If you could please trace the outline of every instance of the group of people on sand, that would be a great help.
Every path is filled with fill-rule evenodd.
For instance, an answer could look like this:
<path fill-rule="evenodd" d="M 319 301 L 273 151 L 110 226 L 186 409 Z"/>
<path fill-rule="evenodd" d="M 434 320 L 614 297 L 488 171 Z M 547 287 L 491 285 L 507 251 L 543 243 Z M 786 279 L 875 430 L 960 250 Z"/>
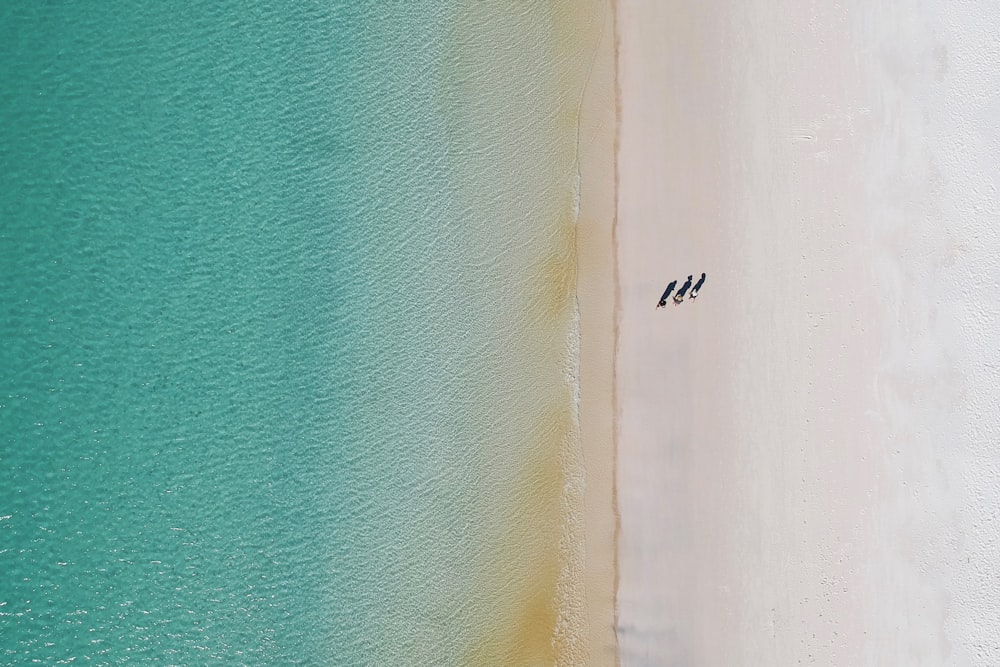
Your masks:
<path fill-rule="evenodd" d="M 696 298 L 706 279 L 706 275 L 703 271 L 699 280 L 695 283 L 693 288 L 691 288 L 693 279 L 693 275 L 689 275 L 680 289 L 674 294 L 673 299 L 675 305 L 680 304 L 684 299 L 687 294 L 689 289 L 691 289 L 689 298 L 693 300 Z M 668 284 L 659 301 L 656 308 L 665 307 L 668 299 L 676 286 L 677 281 L 673 280 Z"/>

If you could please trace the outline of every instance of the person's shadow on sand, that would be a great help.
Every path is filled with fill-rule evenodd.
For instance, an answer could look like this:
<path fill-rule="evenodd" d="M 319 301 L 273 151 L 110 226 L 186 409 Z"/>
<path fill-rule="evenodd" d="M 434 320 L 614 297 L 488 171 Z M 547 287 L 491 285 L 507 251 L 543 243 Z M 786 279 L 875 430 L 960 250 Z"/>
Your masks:
<path fill-rule="evenodd" d="M 694 286 L 692 290 L 689 299 L 694 300 L 697 296 L 706 279 L 706 273 L 703 272 L 700 278 Z"/>
<path fill-rule="evenodd" d="M 697 297 L 706 279 L 706 273 L 703 272 L 697 282 L 692 288 L 693 275 L 689 275 L 687 279 L 680 289 L 673 295 L 673 300 L 675 305 L 682 303 L 690 288 L 690 293 L 689 297 L 692 301 Z M 656 309 L 665 307 L 668 300 L 676 287 L 677 281 L 673 279 L 666 287 L 657 304 Z"/>
<path fill-rule="evenodd" d="M 686 281 L 673 297 L 674 304 L 680 304 L 683 300 L 689 288 L 691 287 L 693 276 L 689 275 Z"/>
<path fill-rule="evenodd" d="M 676 285 L 678 281 L 674 280 L 668 284 L 659 301 L 656 307 L 658 309 L 666 306 L 666 302 Z"/>

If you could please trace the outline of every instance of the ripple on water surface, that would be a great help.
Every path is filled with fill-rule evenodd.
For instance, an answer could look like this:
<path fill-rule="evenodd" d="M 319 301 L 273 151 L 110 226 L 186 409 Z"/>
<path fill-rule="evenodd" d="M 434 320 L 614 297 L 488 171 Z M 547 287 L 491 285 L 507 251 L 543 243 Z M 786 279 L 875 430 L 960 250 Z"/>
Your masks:
<path fill-rule="evenodd" d="M 43 6 L 0 9 L 0 62 L 8 88 L 0 113 L 9 136 L 1 156 L 8 176 L 0 185 L 0 293 L 5 310 L 0 325 L 0 461 L 7 472 L 0 502 L 0 632 L 6 664 L 68 660 L 254 664 L 429 664 L 553 662 L 557 624 L 574 618 L 568 523 L 576 487 L 573 324 L 575 104 L 586 54 L 552 6 L 511 13 L 499 4 L 458 8 L 418 2 L 364 9 L 318 6 L 279 12 L 269 6 L 229 2 L 198 8 L 167 3 L 147 9 L 116 2 L 81 10 Z"/>

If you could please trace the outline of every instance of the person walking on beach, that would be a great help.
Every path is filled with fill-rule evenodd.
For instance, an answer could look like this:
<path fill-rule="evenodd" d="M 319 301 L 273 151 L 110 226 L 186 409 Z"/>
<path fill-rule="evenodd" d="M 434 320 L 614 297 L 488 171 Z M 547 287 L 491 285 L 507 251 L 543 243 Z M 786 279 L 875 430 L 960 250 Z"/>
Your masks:
<path fill-rule="evenodd" d="M 678 281 L 674 280 L 667 285 L 665 290 L 662 295 L 656 307 L 658 309 L 665 306 L 668 298 L 675 287 Z"/>
<path fill-rule="evenodd" d="M 674 304 L 679 304 L 683 301 L 684 297 L 688 290 L 691 286 L 693 278 L 693 275 L 689 275 L 686 281 L 673 297 Z"/>
<path fill-rule="evenodd" d="M 703 272 L 700 278 L 694 286 L 689 297 L 692 301 L 696 298 L 700 290 L 706 279 L 706 273 Z"/>

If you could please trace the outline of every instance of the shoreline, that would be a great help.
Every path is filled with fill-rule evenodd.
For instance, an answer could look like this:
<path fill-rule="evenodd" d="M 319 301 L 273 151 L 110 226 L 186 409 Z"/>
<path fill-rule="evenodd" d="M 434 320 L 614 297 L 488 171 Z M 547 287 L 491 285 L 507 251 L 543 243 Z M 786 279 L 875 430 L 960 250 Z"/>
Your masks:
<path fill-rule="evenodd" d="M 617 151 L 618 131 L 616 2 L 600 2 L 600 33 L 581 99 L 579 122 L 579 210 L 576 229 L 577 277 L 577 304 L 579 315 L 579 425 L 585 477 L 583 517 L 585 546 L 584 580 L 587 629 L 587 665 L 618 665 L 617 608 L 618 571 L 617 546 L 619 519 L 617 510 L 614 375 L 616 337 L 617 277 L 614 232 L 617 202 Z"/>

